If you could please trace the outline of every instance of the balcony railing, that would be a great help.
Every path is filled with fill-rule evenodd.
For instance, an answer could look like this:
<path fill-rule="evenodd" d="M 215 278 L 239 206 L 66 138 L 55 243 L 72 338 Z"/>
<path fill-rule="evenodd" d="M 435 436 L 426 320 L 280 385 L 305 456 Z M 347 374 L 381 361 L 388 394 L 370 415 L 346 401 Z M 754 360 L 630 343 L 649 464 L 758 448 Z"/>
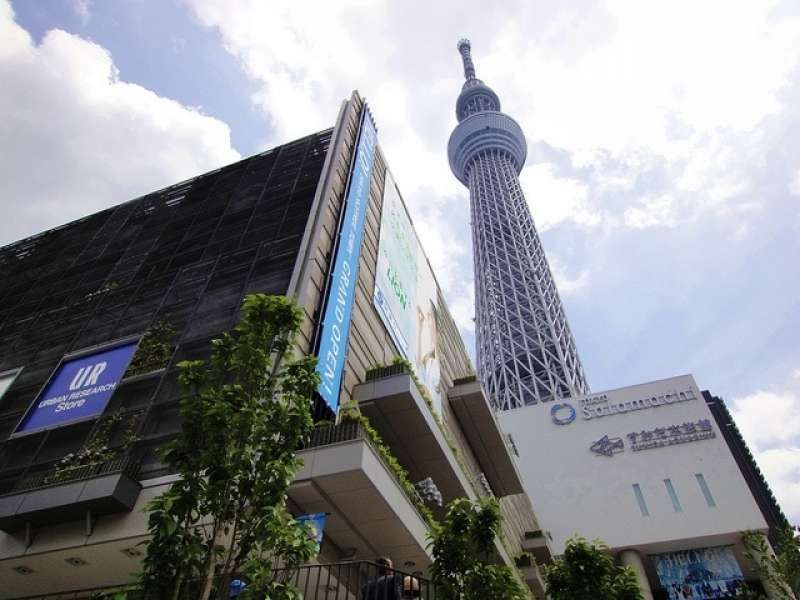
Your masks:
<path fill-rule="evenodd" d="M 308 565 L 293 569 L 278 569 L 273 574 L 277 581 L 290 584 L 300 591 L 303 600 L 394 600 L 398 595 L 404 599 L 436 600 L 436 592 L 432 583 L 420 575 L 397 570 L 391 570 L 372 562 L 362 561 L 351 561 L 339 563 Z M 134 586 L 116 586 L 112 587 L 67 591 L 47 594 L 18 597 L 14 600 L 112 600 L 121 592 L 127 592 L 127 600 L 157 600 L 149 598 Z M 184 587 L 177 600 L 197 600 L 203 581 L 193 582 Z M 212 593 L 211 598 L 236 598 L 236 591 L 243 589 L 237 582 L 231 585 L 219 580 L 214 585 L 228 587 L 227 593 L 220 594 L 218 588 Z M 386 591 L 395 588 L 399 594 L 391 594 Z"/>
<path fill-rule="evenodd" d="M 309 449 L 332 445 L 338 443 L 363 439 L 368 440 L 368 435 L 360 423 L 354 422 L 348 422 L 335 425 L 330 425 L 318 426 L 313 429 L 308 442 L 302 449 Z"/>
<path fill-rule="evenodd" d="M 138 461 L 133 460 L 130 456 L 121 456 L 103 462 L 64 468 L 55 467 L 50 469 L 30 474 L 19 480 L 10 491 L 2 495 L 11 495 L 43 488 L 77 482 L 119 473 L 124 473 L 132 479 L 136 479 L 140 465 Z"/>
<path fill-rule="evenodd" d="M 366 380 L 367 382 L 397 375 L 409 373 L 408 366 L 402 363 L 392 364 L 392 365 L 376 367 L 367 371 L 366 376 Z"/>

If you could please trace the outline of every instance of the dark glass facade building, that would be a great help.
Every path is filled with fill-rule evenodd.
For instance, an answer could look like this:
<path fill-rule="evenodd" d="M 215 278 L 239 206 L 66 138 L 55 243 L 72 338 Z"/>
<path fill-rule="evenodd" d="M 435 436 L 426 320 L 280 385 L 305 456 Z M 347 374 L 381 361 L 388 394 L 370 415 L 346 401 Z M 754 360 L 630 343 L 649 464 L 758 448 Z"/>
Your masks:
<path fill-rule="evenodd" d="M 123 444 L 124 433 L 133 431 L 138 439 L 129 451 L 143 478 L 164 474 L 156 449 L 179 428 L 175 366 L 179 361 L 207 356 L 210 339 L 231 328 L 245 292 L 286 294 L 329 145 L 332 131 L 326 130 L 0 249 L 0 374 L 23 367 L 0 401 L 0 494 L 15 491 L 80 447 L 103 420 L 88 421 L 10 439 L 12 432 L 64 355 L 155 329 L 168 333 L 160 342 L 174 349 L 162 369 L 125 377 L 104 413 L 122 415 L 111 436 L 112 444 Z"/>

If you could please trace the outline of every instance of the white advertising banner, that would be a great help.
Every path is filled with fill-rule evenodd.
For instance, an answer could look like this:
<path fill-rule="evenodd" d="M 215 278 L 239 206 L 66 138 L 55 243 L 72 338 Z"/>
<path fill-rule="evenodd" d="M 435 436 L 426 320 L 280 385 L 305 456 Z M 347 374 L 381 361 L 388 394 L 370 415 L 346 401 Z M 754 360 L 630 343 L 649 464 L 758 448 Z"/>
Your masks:
<path fill-rule="evenodd" d="M 438 338 L 436 325 L 437 301 L 437 284 L 427 259 L 417 237 L 391 173 L 387 171 L 382 210 L 376 280 L 373 296 L 374 304 L 393 339 L 403 355 L 414 367 L 416 375 L 426 388 L 437 411 L 441 411 L 440 369 L 437 344 Z"/>

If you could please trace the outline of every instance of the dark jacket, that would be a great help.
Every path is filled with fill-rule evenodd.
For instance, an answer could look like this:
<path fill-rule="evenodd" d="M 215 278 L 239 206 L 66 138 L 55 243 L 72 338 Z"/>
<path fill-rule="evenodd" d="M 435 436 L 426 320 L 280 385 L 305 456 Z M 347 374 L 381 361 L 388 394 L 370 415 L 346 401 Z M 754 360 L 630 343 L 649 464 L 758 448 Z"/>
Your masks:
<path fill-rule="evenodd" d="M 367 583 L 362 590 L 362 600 L 402 600 L 401 591 L 402 580 L 398 576 L 387 574 L 379 577 Z"/>

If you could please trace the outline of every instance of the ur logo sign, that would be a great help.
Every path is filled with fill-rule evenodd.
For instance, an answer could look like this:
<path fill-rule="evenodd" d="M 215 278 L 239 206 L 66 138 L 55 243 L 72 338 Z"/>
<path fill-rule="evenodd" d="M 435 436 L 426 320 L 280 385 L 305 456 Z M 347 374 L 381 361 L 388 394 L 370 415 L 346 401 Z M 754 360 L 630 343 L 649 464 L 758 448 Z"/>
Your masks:
<path fill-rule="evenodd" d="M 69 385 L 69 390 L 73 391 L 88 386 L 96 385 L 100 374 L 107 368 L 107 363 L 104 361 L 92 365 L 92 364 L 80 368 L 75 375 Z"/>

